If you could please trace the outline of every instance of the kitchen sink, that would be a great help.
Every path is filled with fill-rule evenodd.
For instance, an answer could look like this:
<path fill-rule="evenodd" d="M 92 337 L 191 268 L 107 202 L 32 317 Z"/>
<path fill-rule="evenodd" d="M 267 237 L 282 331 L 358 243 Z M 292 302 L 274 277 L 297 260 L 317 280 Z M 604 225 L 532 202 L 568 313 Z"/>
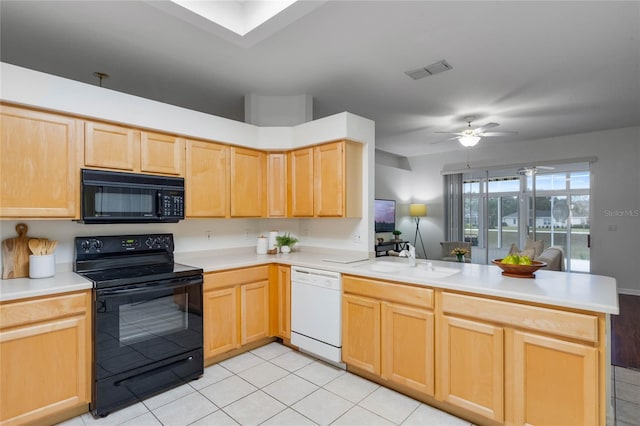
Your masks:
<path fill-rule="evenodd" d="M 372 272 L 386 274 L 393 274 L 400 277 L 402 276 L 418 278 L 443 278 L 460 272 L 461 269 L 434 265 L 429 261 L 418 261 L 415 266 L 411 266 L 408 259 L 404 258 L 395 258 L 387 260 L 374 260 L 353 266 L 355 268 Z"/>

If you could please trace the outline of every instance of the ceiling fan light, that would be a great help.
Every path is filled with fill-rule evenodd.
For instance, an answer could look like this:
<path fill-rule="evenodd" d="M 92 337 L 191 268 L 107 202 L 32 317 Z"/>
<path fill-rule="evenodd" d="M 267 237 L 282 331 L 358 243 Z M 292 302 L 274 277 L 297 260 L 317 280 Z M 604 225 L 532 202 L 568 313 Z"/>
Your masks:
<path fill-rule="evenodd" d="M 460 143 L 464 146 L 467 147 L 472 147 L 476 145 L 480 140 L 481 138 L 477 136 L 465 135 L 458 138 Z"/>

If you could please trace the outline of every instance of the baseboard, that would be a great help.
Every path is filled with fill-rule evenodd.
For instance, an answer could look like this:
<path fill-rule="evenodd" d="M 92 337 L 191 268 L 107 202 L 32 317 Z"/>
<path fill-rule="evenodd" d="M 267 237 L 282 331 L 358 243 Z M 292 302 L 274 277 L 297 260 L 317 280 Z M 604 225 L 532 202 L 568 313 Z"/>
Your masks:
<path fill-rule="evenodd" d="M 640 290 L 636 289 L 618 288 L 617 290 L 618 294 L 623 294 L 627 295 L 640 296 Z"/>

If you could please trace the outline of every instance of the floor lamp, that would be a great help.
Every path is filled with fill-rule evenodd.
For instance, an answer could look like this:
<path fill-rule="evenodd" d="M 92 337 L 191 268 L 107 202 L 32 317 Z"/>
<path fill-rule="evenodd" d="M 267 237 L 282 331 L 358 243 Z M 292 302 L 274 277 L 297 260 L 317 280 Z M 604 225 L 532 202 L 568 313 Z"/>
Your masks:
<path fill-rule="evenodd" d="M 414 239 L 414 247 L 417 247 L 417 239 L 420 239 L 421 244 L 425 258 L 426 260 L 427 256 L 423 241 L 420 233 L 419 228 L 420 217 L 427 217 L 427 208 L 426 204 L 410 204 L 409 208 L 409 212 L 410 216 L 414 218 L 416 225 L 416 231 Z"/>

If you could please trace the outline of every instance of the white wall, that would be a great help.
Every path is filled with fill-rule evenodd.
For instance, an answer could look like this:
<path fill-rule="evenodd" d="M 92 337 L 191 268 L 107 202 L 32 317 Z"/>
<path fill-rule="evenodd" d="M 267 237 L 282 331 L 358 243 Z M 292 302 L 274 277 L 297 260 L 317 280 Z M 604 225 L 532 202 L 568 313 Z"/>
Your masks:
<path fill-rule="evenodd" d="M 253 124 L 257 126 L 293 126 L 314 120 L 313 119 L 313 98 L 308 95 L 280 96 L 265 96 L 252 93 L 245 96 L 245 122 Z"/>
<path fill-rule="evenodd" d="M 591 254 L 591 271 L 595 274 L 616 277 L 620 292 L 640 295 L 640 216 L 636 214 L 640 209 L 640 127 L 619 129 L 560 137 L 514 144 L 487 141 L 470 150 L 470 166 L 477 167 L 541 162 L 594 156 L 598 159 L 591 167 L 593 185 L 591 189 L 592 201 L 591 224 L 592 247 Z M 399 203 L 410 198 L 424 199 L 428 207 L 428 216 L 421 227 L 428 255 L 437 259 L 441 254 L 439 243 L 444 237 L 443 180 L 440 171 L 444 168 L 464 168 L 466 160 L 464 149 L 450 152 L 409 158 L 410 171 L 376 163 L 376 197 L 397 199 Z M 397 221 L 404 233 L 410 228 L 409 218 L 399 208 Z M 413 241 L 413 230 L 410 234 Z"/>
<path fill-rule="evenodd" d="M 59 112 L 101 119 L 138 127 L 154 129 L 196 138 L 208 139 L 267 150 L 283 150 L 346 138 L 363 144 L 363 176 L 362 217 L 357 219 L 188 219 L 177 224 L 107 225 L 87 225 L 65 220 L 0 220 L 0 240 L 16 236 L 15 223 L 26 222 L 30 229 L 28 235 L 59 240 L 56 263 L 73 262 L 73 239 L 77 236 L 164 232 L 174 233 L 177 252 L 224 248 L 255 246 L 258 235 L 273 229 L 290 232 L 300 239 L 299 247 L 316 247 L 368 252 L 373 248 L 373 226 L 372 213 L 375 134 L 373 121 L 345 112 L 292 127 L 260 127 L 198 112 L 78 82 L 0 62 L 0 100 L 20 105 L 33 106 Z M 207 231 L 214 236 L 209 240 Z"/>

